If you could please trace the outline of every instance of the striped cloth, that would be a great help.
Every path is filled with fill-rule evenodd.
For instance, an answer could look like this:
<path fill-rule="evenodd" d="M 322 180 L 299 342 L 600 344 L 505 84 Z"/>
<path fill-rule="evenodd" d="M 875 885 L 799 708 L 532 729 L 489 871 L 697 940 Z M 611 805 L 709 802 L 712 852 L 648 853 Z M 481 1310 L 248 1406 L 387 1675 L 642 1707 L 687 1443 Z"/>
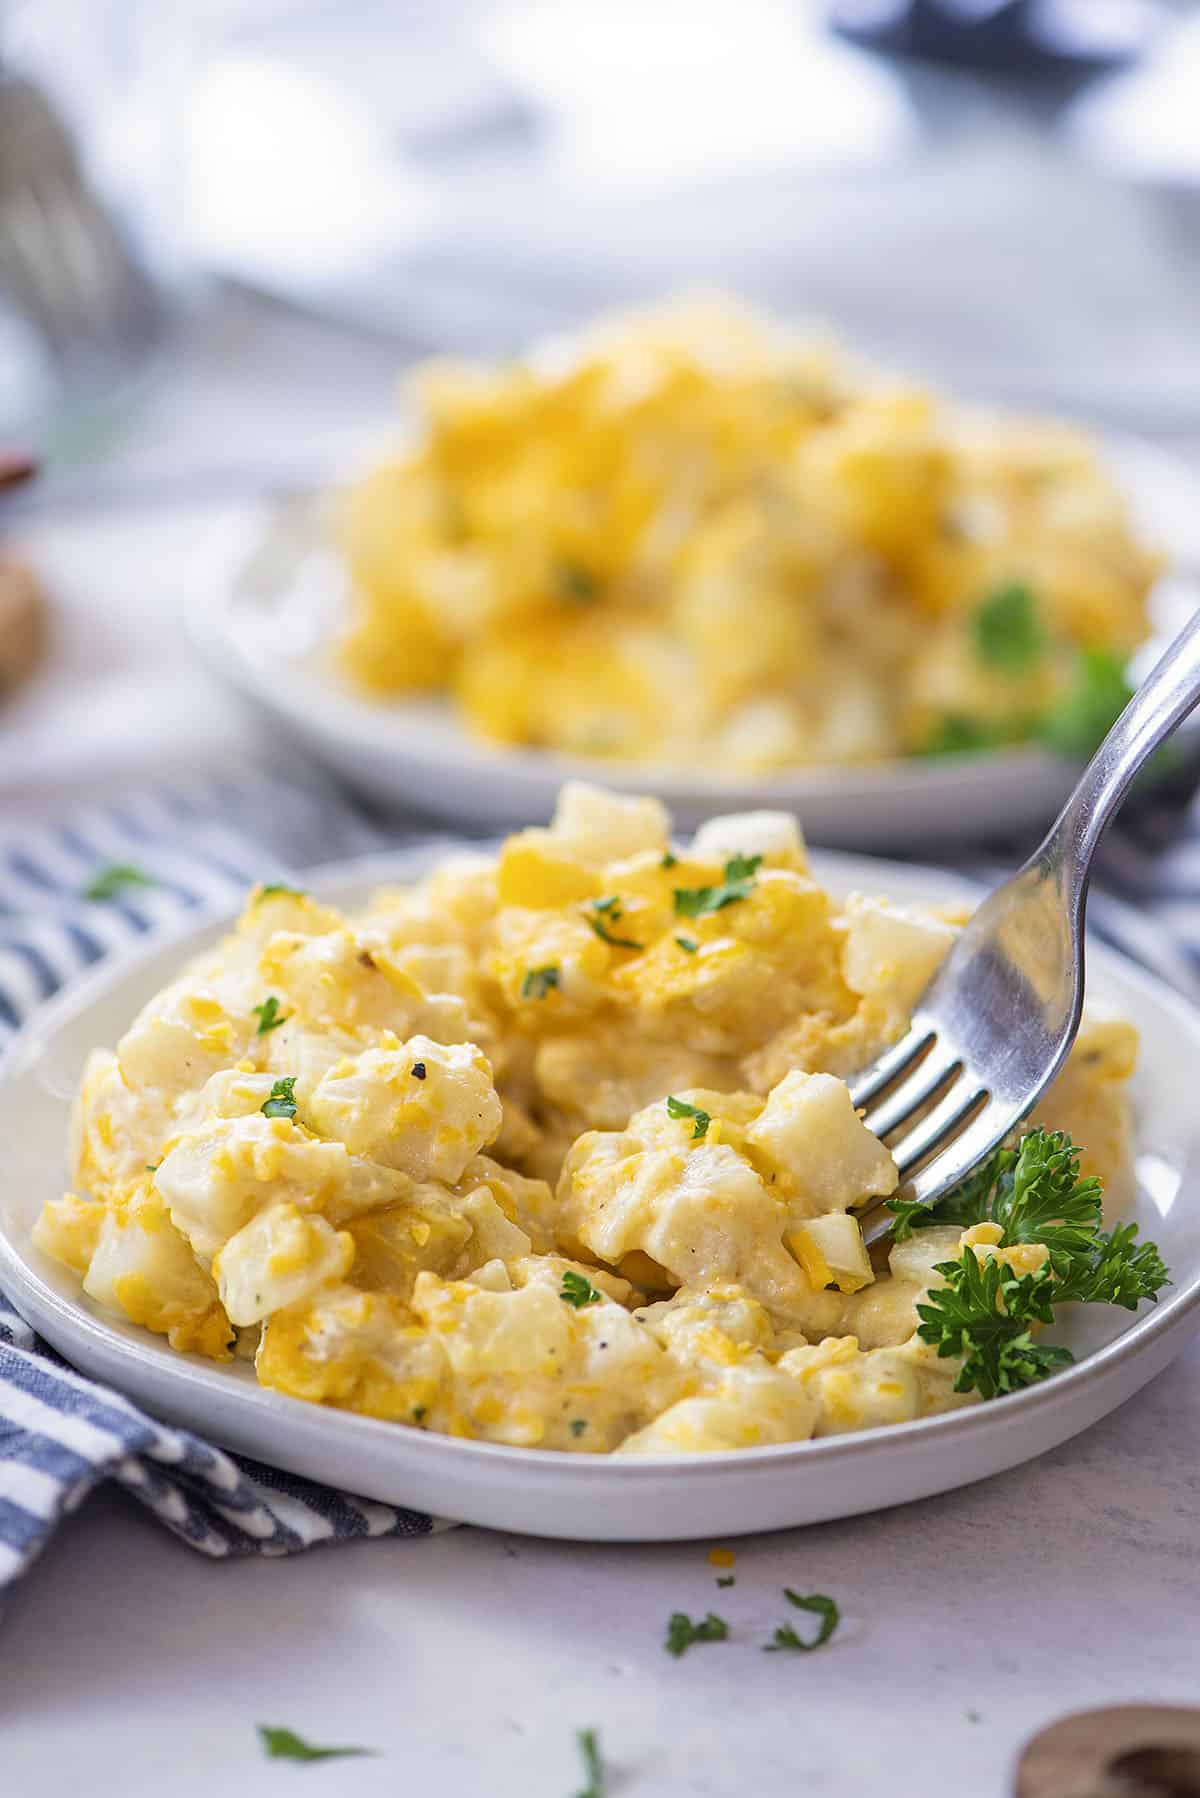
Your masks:
<path fill-rule="evenodd" d="M 338 797 L 263 777 L 247 783 L 204 782 L 131 794 L 119 804 L 78 815 L 67 825 L 0 834 L 0 1039 L 14 1030 L 41 1001 L 98 958 L 218 904 L 232 904 L 252 881 L 395 844 Z M 437 1526 L 426 1516 L 342 1494 L 222 1452 L 192 1435 L 155 1422 L 119 1395 L 71 1371 L 0 1296 L 0 1588 L 26 1570 L 58 1524 L 100 1482 L 112 1478 L 192 1548 L 214 1556 L 288 1553 L 322 1542 L 368 1536 L 425 1534 Z M 1089 918 L 1095 929 L 1183 992 L 1200 996 L 1200 814 L 1181 784 L 1136 807 L 1107 842 Z M 105 904 L 80 899 L 81 890 L 100 867 L 131 862 L 154 877 L 155 885 L 126 888 Z M 967 872 L 993 880 L 1012 870 L 1023 846 L 987 844 L 961 866 Z"/>

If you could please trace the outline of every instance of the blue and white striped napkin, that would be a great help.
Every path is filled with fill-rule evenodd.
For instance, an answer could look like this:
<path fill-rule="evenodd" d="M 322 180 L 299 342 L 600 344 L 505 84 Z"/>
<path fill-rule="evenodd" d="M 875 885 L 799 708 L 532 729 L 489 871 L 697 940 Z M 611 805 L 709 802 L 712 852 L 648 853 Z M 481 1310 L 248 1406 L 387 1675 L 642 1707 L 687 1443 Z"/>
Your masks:
<path fill-rule="evenodd" d="M 338 797 L 259 776 L 250 782 L 206 782 L 142 791 L 58 825 L 0 833 L 0 1043 L 53 991 L 100 957 L 221 902 L 233 905 L 252 881 L 395 844 Z M 329 1540 L 427 1534 L 436 1526 L 428 1516 L 342 1494 L 218 1450 L 188 1432 L 157 1423 L 118 1394 L 71 1371 L 0 1296 L 0 1589 L 26 1570 L 60 1522 L 100 1483 L 112 1478 L 189 1545 L 208 1555 L 285 1554 Z M 1101 888 L 1092 896 L 1092 926 L 1181 991 L 1200 993 L 1200 810 L 1164 800 L 1142 803 L 1105 845 Z M 88 902 L 80 893 L 100 868 L 133 863 L 154 877 L 155 885 L 123 888 L 110 902 Z M 1014 867 L 1020 847 L 991 843 L 962 865 L 965 871 L 998 878 Z"/>

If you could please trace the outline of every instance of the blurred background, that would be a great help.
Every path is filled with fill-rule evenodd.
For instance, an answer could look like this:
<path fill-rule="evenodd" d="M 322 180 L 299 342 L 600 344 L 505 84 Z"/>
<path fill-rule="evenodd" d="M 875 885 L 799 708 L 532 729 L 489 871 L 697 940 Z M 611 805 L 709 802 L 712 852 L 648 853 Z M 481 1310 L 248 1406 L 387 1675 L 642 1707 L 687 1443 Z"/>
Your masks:
<path fill-rule="evenodd" d="M 398 370 L 429 352 L 507 353 L 613 305 L 698 286 L 731 289 L 790 318 L 831 326 L 859 349 L 976 398 L 1056 412 L 1156 442 L 1193 469 L 1200 454 L 1200 12 L 1189 0 L 441 0 L 4 0 L 0 7 L 0 456 L 0 541 L 34 562 L 61 615 L 57 650 L 0 714 L 0 804 L 37 810 L 51 789 L 105 784 L 146 763 L 206 767 L 251 750 L 247 724 L 184 662 L 170 608 L 185 585 L 218 578 L 241 503 L 336 477 L 387 430 Z M 1188 491 L 1175 485 L 1173 536 L 1200 542 Z M 17 669 L 37 660 L 35 627 Z"/>

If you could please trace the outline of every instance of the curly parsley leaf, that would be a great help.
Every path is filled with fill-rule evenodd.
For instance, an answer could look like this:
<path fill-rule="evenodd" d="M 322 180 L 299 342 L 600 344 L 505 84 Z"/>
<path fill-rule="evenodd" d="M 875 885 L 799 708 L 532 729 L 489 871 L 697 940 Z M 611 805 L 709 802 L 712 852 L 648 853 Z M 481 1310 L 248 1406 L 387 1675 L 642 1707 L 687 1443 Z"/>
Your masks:
<path fill-rule="evenodd" d="M 1016 675 L 1028 672 L 1041 660 L 1047 650 L 1047 641 L 1033 593 L 1025 583 L 1013 581 L 1001 585 L 985 596 L 974 613 L 972 623 L 975 648 L 980 661 L 987 667 L 1003 674 Z"/>
<path fill-rule="evenodd" d="M 338 1758 L 371 1756 L 377 1754 L 378 1750 L 357 1746 L 322 1747 L 310 1744 L 289 1728 L 258 1724 L 257 1729 L 265 1755 L 269 1758 L 287 1759 L 306 1763 Z"/>
<path fill-rule="evenodd" d="M 1154 1300 L 1163 1286 L 1170 1283 L 1168 1271 L 1155 1244 L 1149 1241 L 1136 1244 L 1137 1224 L 1128 1223 L 1116 1227 L 1110 1234 L 1099 1233 L 1085 1254 L 1076 1255 L 1064 1270 L 1055 1289 L 1055 1302 L 1107 1303 L 1132 1311 L 1144 1300 Z"/>
<path fill-rule="evenodd" d="M 278 998 L 270 994 L 263 1002 L 250 1008 L 259 1020 L 255 1035 L 264 1035 L 279 1027 L 288 1021 L 288 1014 L 284 1014 L 280 1011 Z"/>
<path fill-rule="evenodd" d="M 576 1731 L 576 1739 L 588 1784 L 577 1794 L 575 1798 L 604 1798 L 606 1789 L 605 1772 L 596 1732 L 592 1728 Z"/>
<path fill-rule="evenodd" d="M 267 1117 L 295 1118 L 298 1108 L 294 1097 L 295 1075 L 278 1079 L 274 1082 L 270 1095 L 261 1108 L 262 1114 Z"/>
<path fill-rule="evenodd" d="M 729 1633 L 728 1626 L 724 1619 L 710 1612 L 702 1620 L 695 1622 L 684 1612 L 674 1612 L 669 1619 L 664 1647 L 673 1657 L 680 1658 L 692 1644 L 727 1640 Z"/>
<path fill-rule="evenodd" d="M 111 901 L 129 888 L 148 888 L 157 886 L 159 882 L 155 877 L 135 865 L 115 863 L 100 869 L 82 890 L 81 897 L 96 902 Z"/>
<path fill-rule="evenodd" d="M 608 926 L 621 922 L 622 912 L 619 897 L 614 895 L 604 899 L 597 899 L 589 902 L 590 909 L 586 917 L 589 926 L 599 938 L 612 946 L 640 951 L 644 945 L 636 941 L 613 934 Z"/>
<path fill-rule="evenodd" d="M 981 1259 L 968 1248 L 958 1260 L 937 1264 L 935 1271 L 943 1276 L 945 1284 L 928 1290 L 924 1302 L 917 1304 L 918 1336 L 936 1346 L 939 1358 L 956 1357 L 963 1361 L 954 1386 L 958 1392 L 977 1390 L 985 1401 L 1032 1384 L 1073 1361 L 1067 1349 L 1034 1345 L 1030 1326 L 1052 1322 L 1054 1277 L 1048 1263 L 1035 1272 L 1020 1277 L 991 1254 Z"/>
<path fill-rule="evenodd" d="M 985 1400 L 1033 1384 L 1072 1362 L 1067 1349 L 1035 1343 L 1032 1330 L 1053 1321 L 1055 1306 L 1069 1302 L 1116 1304 L 1130 1310 L 1156 1297 L 1169 1276 L 1156 1245 L 1137 1241 L 1137 1225 L 1125 1224 L 1103 1232 L 1100 1182 L 1079 1176 L 1079 1155 L 1068 1135 L 1035 1128 L 1014 1148 L 1002 1148 L 968 1179 L 919 1219 L 908 1201 L 894 1205 L 898 1240 L 927 1223 L 952 1222 L 961 1226 L 988 1220 L 1000 1227 L 1000 1249 L 1021 1244 L 1041 1245 L 1048 1252 L 1044 1264 L 1030 1274 L 1018 1275 L 994 1255 L 979 1257 L 968 1247 L 958 1259 L 936 1265 L 945 1284 L 930 1289 L 917 1307 L 919 1337 L 936 1346 L 939 1357 L 957 1356 L 963 1362 L 955 1385 L 958 1391 L 978 1390 Z"/>
<path fill-rule="evenodd" d="M 1099 649 L 1084 649 L 1079 652 L 1073 684 L 1063 699 L 1048 711 L 1038 726 L 1037 734 L 1048 747 L 1070 759 L 1087 760 L 1095 751 L 1134 694 L 1122 662 L 1110 652 Z"/>
<path fill-rule="evenodd" d="M 676 915 L 694 918 L 718 911 L 729 905 L 747 898 L 753 890 L 755 877 L 763 859 L 761 855 L 747 857 L 739 855 L 729 859 L 725 865 L 723 882 L 718 885 L 687 889 L 675 888 L 673 894 Z"/>
<path fill-rule="evenodd" d="M 691 1105 L 672 1096 L 668 1096 L 665 1103 L 667 1112 L 671 1118 L 679 1120 L 692 1120 L 694 1124 L 691 1140 L 699 1140 L 705 1136 L 711 1122 L 711 1115 L 702 1109 Z"/>
<path fill-rule="evenodd" d="M 764 1646 L 766 1652 L 785 1650 L 808 1652 L 816 1651 L 831 1639 L 840 1621 L 840 1611 L 836 1601 L 826 1595 L 818 1594 L 801 1595 L 786 1587 L 783 1594 L 794 1607 L 815 1614 L 820 1620 L 816 1634 L 809 1641 L 802 1638 L 791 1624 L 776 1627 L 772 1641 Z"/>
<path fill-rule="evenodd" d="M 561 974 L 558 966 L 552 964 L 527 970 L 521 985 L 521 998 L 544 999 L 549 992 L 561 988 Z"/>
<path fill-rule="evenodd" d="M 603 1294 L 585 1276 L 574 1270 L 564 1270 L 559 1295 L 562 1300 L 573 1308 L 577 1309 L 601 1301 Z"/>

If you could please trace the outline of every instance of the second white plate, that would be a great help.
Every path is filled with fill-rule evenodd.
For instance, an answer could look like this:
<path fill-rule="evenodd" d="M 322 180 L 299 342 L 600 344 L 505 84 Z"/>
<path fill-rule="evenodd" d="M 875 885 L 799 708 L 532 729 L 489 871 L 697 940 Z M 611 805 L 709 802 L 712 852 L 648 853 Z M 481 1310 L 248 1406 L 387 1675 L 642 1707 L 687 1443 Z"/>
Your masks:
<path fill-rule="evenodd" d="M 966 840 L 1049 821 L 1078 776 L 1075 765 L 1033 746 L 961 758 L 899 760 L 853 767 L 803 767 L 760 777 L 596 761 L 487 744 L 469 735 L 446 704 L 435 700 L 370 701 L 338 679 L 329 650 L 346 614 L 345 574 L 315 500 L 265 507 L 247 522 L 247 561 L 221 591 L 198 595 L 186 614 L 190 637 L 211 670 L 264 718 L 363 793 L 392 811 L 408 806 L 467 825 L 499 828 L 549 820 L 562 781 L 576 777 L 664 798 L 681 829 L 717 812 L 767 807 L 797 811 L 812 843 L 875 849 Z M 1132 440 L 1109 439 L 1105 451 L 1127 492 L 1144 536 L 1163 545 L 1180 573 L 1159 583 L 1153 602 L 1157 645 L 1174 635 L 1198 601 L 1192 571 L 1200 567 L 1200 549 L 1191 526 L 1192 487 L 1187 472 L 1169 458 Z M 1142 670 L 1156 659 L 1150 644 L 1136 662 Z"/>

